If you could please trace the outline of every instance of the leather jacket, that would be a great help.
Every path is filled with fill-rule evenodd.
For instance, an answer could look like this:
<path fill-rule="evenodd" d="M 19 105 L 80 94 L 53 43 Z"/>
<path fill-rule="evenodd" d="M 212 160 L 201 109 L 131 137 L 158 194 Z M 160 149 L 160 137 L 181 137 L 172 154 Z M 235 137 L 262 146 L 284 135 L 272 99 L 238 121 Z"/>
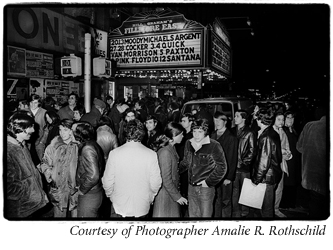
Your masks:
<path fill-rule="evenodd" d="M 76 186 L 78 186 L 80 191 L 84 194 L 91 192 L 98 191 L 102 186 L 101 182 L 101 178 L 104 172 L 105 162 L 103 152 L 100 146 L 94 141 L 88 141 L 83 143 L 79 147 L 79 151 L 78 166 L 76 176 Z"/>
<path fill-rule="evenodd" d="M 255 138 L 254 133 L 249 127 L 245 125 L 240 129 L 238 130 L 236 126 L 234 129 L 234 133 L 237 137 L 238 141 L 238 159 L 237 168 L 236 170 L 240 172 L 250 172 L 252 163 L 255 156 Z"/>
<path fill-rule="evenodd" d="M 274 130 L 272 126 L 268 126 L 261 134 L 258 139 L 257 150 L 257 154 L 256 159 L 254 163 L 252 177 L 252 182 L 256 184 L 261 183 L 271 184 L 271 185 L 279 183 L 282 177 L 282 170 L 280 165 L 282 161 L 281 142 L 278 133 Z"/>
<path fill-rule="evenodd" d="M 223 149 L 219 142 L 215 140 L 211 139 L 208 144 L 203 144 L 200 149 L 196 151 L 191 144 L 191 140 L 187 140 L 185 146 L 184 155 L 184 159 L 182 160 L 180 168 L 183 169 L 182 172 L 188 168 L 189 183 L 194 186 L 195 186 L 204 179 L 209 188 L 216 185 L 220 182 L 227 172 L 227 164 Z"/>

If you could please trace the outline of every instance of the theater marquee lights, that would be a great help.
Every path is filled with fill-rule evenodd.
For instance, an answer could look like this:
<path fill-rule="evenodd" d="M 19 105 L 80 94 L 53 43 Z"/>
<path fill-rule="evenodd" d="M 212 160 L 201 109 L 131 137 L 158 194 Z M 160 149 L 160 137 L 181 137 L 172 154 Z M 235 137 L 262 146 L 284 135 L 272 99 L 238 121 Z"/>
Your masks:
<path fill-rule="evenodd" d="M 204 33 L 204 27 L 196 22 L 185 19 L 185 17 L 177 12 L 168 10 L 160 12 L 148 12 L 144 14 L 141 13 L 130 18 L 125 21 L 122 26 L 112 32 L 109 37 L 109 55 L 110 59 L 116 60 L 118 69 L 146 69 L 168 67 L 166 68 L 191 67 L 202 67 L 204 59 L 203 49 Z"/>

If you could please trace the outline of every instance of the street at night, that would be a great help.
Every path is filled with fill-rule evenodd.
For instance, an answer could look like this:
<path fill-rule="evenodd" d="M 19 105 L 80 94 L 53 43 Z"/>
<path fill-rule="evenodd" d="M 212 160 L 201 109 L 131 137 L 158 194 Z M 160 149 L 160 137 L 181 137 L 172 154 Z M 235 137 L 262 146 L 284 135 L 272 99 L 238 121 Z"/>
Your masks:
<path fill-rule="evenodd" d="M 6 224 L 19 220 L 27 221 L 106 222 L 120 221 L 143 222 L 173 222 L 177 223 L 214 222 L 213 235 L 261 235 L 262 225 L 273 222 L 278 226 L 270 225 L 270 235 L 324 235 L 330 214 L 330 42 L 330 5 L 326 3 L 292 3 L 156 2 L 137 2 L 90 3 L 37 3 L 4 5 L 3 68 L 3 156 L 8 158 L 3 161 L 3 213 Z M 142 224 L 136 235 L 164 236 L 170 238 L 187 235 L 205 236 L 209 229 L 188 225 L 185 229 L 161 227 L 156 230 Z M 90 229 L 73 224 L 69 231 L 71 236 L 84 234 L 117 236 L 117 229 L 98 228 Z M 122 230 L 122 236 L 130 237 L 131 228 Z M 257 223 L 255 230 L 245 227 Z M 304 220 L 307 225 L 297 223 Z"/>

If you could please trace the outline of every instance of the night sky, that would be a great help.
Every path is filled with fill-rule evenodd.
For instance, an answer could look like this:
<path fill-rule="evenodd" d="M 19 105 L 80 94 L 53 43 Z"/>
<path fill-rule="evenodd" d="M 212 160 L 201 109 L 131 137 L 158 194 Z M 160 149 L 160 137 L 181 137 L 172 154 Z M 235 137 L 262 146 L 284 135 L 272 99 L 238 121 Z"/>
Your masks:
<path fill-rule="evenodd" d="M 211 22 L 216 17 L 222 17 L 227 29 L 247 28 L 246 19 L 223 19 L 227 17 L 249 17 L 254 36 L 251 35 L 250 30 L 236 31 L 229 30 L 233 52 L 233 78 L 238 88 L 258 88 L 265 93 L 274 90 L 278 96 L 296 89 L 299 96 L 307 96 L 317 98 L 327 98 L 329 94 L 330 62 L 330 6 L 326 4 L 193 4 L 184 9 L 184 16 L 189 19 L 194 18 L 194 12 L 202 12 L 202 25 Z"/>

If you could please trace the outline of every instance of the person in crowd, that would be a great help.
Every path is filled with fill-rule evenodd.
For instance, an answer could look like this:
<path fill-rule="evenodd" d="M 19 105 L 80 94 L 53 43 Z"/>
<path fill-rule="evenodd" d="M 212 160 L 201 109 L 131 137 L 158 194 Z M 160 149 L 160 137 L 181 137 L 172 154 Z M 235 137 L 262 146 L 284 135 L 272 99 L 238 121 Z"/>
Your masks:
<path fill-rule="evenodd" d="M 114 101 L 113 97 L 109 95 L 106 97 L 106 103 L 109 107 L 110 110 L 113 106 L 114 102 Z"/>
<path fill-rule="evenodd" d="M 154 110 L 153 115 L 159 122 L 160 123 L 162 128 L 164 128 L 166 126 L 167 122 L 167 114 L 166 110 L 163 105 L 162 100 L 159 98 L 155 98 L 154 104 L 155 106 Z"/>
<path fill-rule="evenodd" d="M 287 161 L 288 173 L 289 173 L 286 177 L 285 175 L 283 192 L 280 207 L 291 209 L 295 209 L 296 207 L 301 205 L 299 199 L 297 195 L 298 190 L 300 190 L 301 176 L 301 154 L 297 151 L 296 146 L 298 139 L 298 134 L 294 127 L 295 112 L 291 111 L 288 111 L 284 113 L 285 118 L 285 122 L 283 128 L 284 131 L 287 136 L 292 157 L 292 158 Z"/>
<path fill-rule="evenodd" d="M 136 100 L 134 108 L 138 114 L 138 119 L 142 122 L 146 121 L 148 115 L 146 106 L 143 100 L 142 99 L 137 101 Z"/>
<path fill-rule="evenodd" d="M 145 124 L 147 131 L 144 138 L 143 139 L 142 144 L 149 148 L 153 149 L 154 148 L 152 144 L 162 133 L 161 125 L 160 124 L 156 117 L 151 115 L 148 115 Z"/>
<path fill-rule="evenodd" d="M 74 113 L 73 119 L 75 122 L 80 121 L 83 115 L 86 114 L 85 109 L 86 108 L 82 105 L 78 104 L 74 107 L 73 111 Z"/>
<path fill-rule="evenodd" d="M 208 121 L 209 127 L 209 132 L 208 130 L 209 136 L 214 130 L 214 121 L 213 116 L 208 110 L 207 104 L 205 103 L 200 103 L 198 107 L 198 111 L 196 115 L 196 119 L 206 119 Z"/>
<path fill-rule="evenodd" d="M 217 141 L 210 139 L 208 134 L 209 124 L 207 120 L 203 119 L 200 119 L 193 122 L 192 126 L 193 138 L 187 141 L 185 145 L 184 158 L 181 163 L 181 168 L 188 169 L 189 183 L 188 191 L 189 211 L 189 217 L 212 217 L 213 213 L 213 204 L 215 193 L 215 187 L 224 177 L 227 171 L 227 164 L 223 150 L 221 146 Z"/>
<path fill-rule="evenodd" d="M 78 146 L 73 135 L 72 127 L 73 121 L 68 119 L 64 119 L 60 121 L 59 130 L 59 136 L 56 136 L 46 148 L 41 164 L 37 166 L 40 172 L 43 173 L 50 186 L 49 193 L 50 200 L 54 206 L 54 218 L 77 217 L 77 211 L 78 193 L 76 189 L 76 181 L 75 177 L 77 168 L 78 154 Z"/>
<path fill-rule="evenodd" d="M 180 143 L 183 137 L 183 129 L 181 125 L 177 123 L 171 122 L 167 124 L 167 125 L 164 131 L 164 134 L 158 137 L 155 143 L 158 145 L 157 155 L 158 155 L 159 166 L 161 171 L 162 181 L 162 186 L 157 195 L 154 202 L 153 211 L 153 217 L 180 217 L 180 205 L 187 205 L 187 199 L 182 196 L 179 190 L 179 182 L 178 165 L 179 157 L 175 148 L 175 145 Z"/>
<path fill-rule="evenodd" d="M 57 111 L 54 107 L 54 106 L 56 102 L 51 96 L 48 96 L 44 98 L 42 106 L 45 110 L 50 111 L 52 111 L 57 112 Z"/>
<path fill-rule="evenodd" d="M 119 144 L 122 145 L 125 143 L 126 143 L 126 132 L 124 131 L 124 127 L 125 129 L 127 123 L 131 120 L 137 119 L 138 117 L 138 115 L 134 108 L 128 108 L 124 113 L 124 119 L 120 122 L 119 129 L 119 134 L 118 138 L 119 140 Z"/>
<path fill-rule="evenodd" d="M 68 119 L 73 120 L 74 116 L 74 107 L 77 105 L 78 101 L 79 98 L 77 94 L 73 92 L 74 93 L 69 94 L 68 99 L 68 105 L 64 107 L 61 108 L 58 112 L 58 114 L 61 120 L 66 119 Z"/>
<path fill-rule="evenodd" d="M 102 179 L 103 187 L 107 197 L 109 197 L 112 203 L 111 211 L 111 217 L 146 217 L 150 208 L 150 204 L 153 202 L 156 195 L 161 186 L 162 180 L 156 152 L 142 145 L 141 142 L 145 133 L 144 125 L 139 120 L 135 119 L 128 122 L 125 129 L 127 142 L 123 145 L 111 151 L 107 162 L 105 171 Z"/>
<path fill-rule="evenodd" d="M 113 122 L 115 130 L 114 131 L 114 132 L 118 137 L 119 133 L 119 125 L 123 117 L 123 115 L 124 111 L 128 109 L 130 107 L 126 104 L 122 102 L 124 102 L 124 100 L 116 103 L 115 103 L 108 114 L 108 115 Z"/>
<path fill-rule="evenodd" d="M 99 121 L 98 124 L 96 132 L 97 136 L 97 142 L 100 146 L 102 149 L 104 154 L 105 162 L 107 161 L 109 154 L 110 151 L 118 147 L 118 141 L 117 136 L 113 133 L 112 124 L 112 120 L 107 116 L 102 116 Z"/>
<path fill-rule="evenodd" d="M 73 124 L 72 128 L 75 139 L 79 144 L 78 149 L 78 156 L 79 156 L 76 174 L 76 187 L 78 195 L 77 218 L 97 218 L 99 215 L 99 209 L 102 203 L 103 197 L 103 191 L 101 179 L 105 167 L 105 163 L 103 151 L 96 141 L 95 131 L 92 125 L 87 122 L 79 122 Z"/>
<path fill-rule="evenodd" d="M 172 102 L 169 104 L 169 108 L 170 110 L 168 114 L 168 121 L 171 122 L 177 122 L 177 124 L 180 120 L 180 112 L 178 104 L 176 102 Z"/>
<path fill-rule="evenodd" d="M 54 107 L 57 112 L 59 112 L 59 111 L 62 107 L 61 103 L 58 101 L 56 101 L 54 105 Z"/>
<path fill-rule="evenodd" d="M 181 124 L 184 130 L 183 133 L 184 135 L 182 140 L 181 143 L 175 145 L 177 152 L 179 156 L 179 162 L 183 161 L 184 156 L 184 152 L 186 141 L 191 139 L 192 137 L 193 139 L 193 134 L 191 130 L 191 126 L 194 120 L 195 120 L 194 116 L 190 113 L 186 113 L 182 116 L 181 120 Z M 181 169 L 179 165 L 180 185 L 180 192 L 183 197 L 188 198 L 188 170 L 186 169 Z M 182 217 L 188 217 L 188 205 L 185 205 L 181 206 L 181 211 Z"/>
<path fill-rule="evenodd" d="M 325 109 L 320 107 L 315 111 L 319 114 L 320 109 L 323 110 L 322 116 L 319 120 L 308 122 L 304 127 L 299 137 L 296 147 L 301 154 L 302 166 L 301 172 L 302 176 L 302 185 L 304 189 L 309 190 L 309 218 L 316 219 L 327 219 L 329 215 L 329 190 L 328 186 L 329 170 L 329 164 L 327 161 L 327 147 L 328 141 L 326 136 L 327 130 L 327 123 Z"/>
<path fill-rule="evenodd" d="M 46 194 L 43 189 L 41 176 L 32 160 L 30 153 L 25 143 L 25 141 L 29 140 L 34 130 L 34 119 L 30 116 L 26 114 L 14 114 L 9 119 L 7 127 L 7 161 L 4 166 L 6 178 L 6 202 L 4 208 L 4 215 L 7 219 L 20 218 L 34 218 L 37 213 L 49 202 Z"/>
<path fill-rule="evenodd" d="M 217 110 L 214 115 L 214 122 L 216 130 L 212 133 L 211 138 L 219 142 L 221 145 L 224 152 L 227 164 L 227 173 L 224 178 L 216 187 L 216 197 L 214 209 L 214 218 L 232 218 L 232 197 L 233 181 L 235 180 L 236 170 L 238 160 L 237 156 L 238 144 L 237 138 L 227 127 L 228 117 L 223 113 Z"/>
<path fill-rule="evenodd" d="M 42 100 L 40 96 L 35 94 L 33 94 L 29 99 L 30 109 L 34 116 L 35 122 L 35 135 L 34 133 L 32 140 L 31 138 L 32 148 L 31 146 L 32 157 L 35 163 L 36 164 L 40 163 L 41 160 L 43 156 L 44 150 L 44 145 L 40 143 L 41 139 L 42 139 L 45 125 L 45 116 L 46 110 L 41 107 L 42 105 Z M 35 157 L 35 153 L 36 151 L 36 155 Z"/>
<path fill-rule="evenodd" d="M 88 122 L 95 128 L 96 128 L 99 120 L 103 113 L 105 108 L 106 108 L 106 104 L 101 100 L 97 98 L 95 98 L 90 112 L 85 114 L 81 117 L 80 121 L 84 121 Z"/>
<path fill-rule="evenodd" d="M 45 148 L 49 145 L 51 141 L 55 136 L 59 135 L 59 127 L 60 119 L 58 115 L 55 111 L 51 110 L 50 111 L 46 111 L 45 116 L 45 123 L 46 123 L 43 129 L 43 135 L 41 139 L 40 140 L 40 149 L 43 153 L 44 155 Z"/>
<path fill-rule="evenodd" d="M 248 113 L 244 110 L 239 110 L 235 112 L 235 126 L 231 131 L 237 136 L 238 142 L 238 159 L 235 179 L 233 183 L 233 198 L 232 196 L 233 204 L 233 218 L 245 217 L 249 215 L 249 207 L 242 205 L 238 203 L 244 179 L 246 178 L 250 178 L 251 167 L 255 156 L 255 139 L 254 133 L 249 127 L 246 123 L 248 117 Z"/>
<path fill-rule="evenodd" d="M 282 218 L 286 218 L 286 215 L 281 212 L 279 208 L 280 208 L 280 204 L 282 197 L 283 190 L 284 184 L 284 177 L 286 173 L 287 177 L 289 175 L 287 161 L 291 159 L 292 157 L 287 136 L 283 129 L 282 128 L 284 124 L 284 115 L 281 111 L 277 111 L 274 115 L 273 120 L 273 127 L 275 131 L 279 134 L 281 143 L 282 159 L 281 166 L 282 172 L 282 176 L 280 181 L 275 191 L 275 216 Z"/>
<path fill-rule="evenodd" d="M 253 167 L 251 179 L 253 184 L 257 185 L 260 183 L 265 183 L 266 187 L 262 207 L 259 211 L 259 209 L 252 208 L 254 216 L 257 216 L 265 218 L 274 218 L 275 196 L 275 189 L 282 177 L 282 170 L 280 165 L 282 161 L 281 141 L 279 136 L 271 125 L 273 121 L 273 113 L 267 109 L 261 108 L 256 115 L 257 117 L 257 122 L 260 129 L 258 133 L 258 139 L 256 151 L 256 156 Z"/>
<path fill-rule="evenodd" d="M 19 100 L 18 110 L 30 110 L 29 105 L 29 104 L 28 100 Z"/>

